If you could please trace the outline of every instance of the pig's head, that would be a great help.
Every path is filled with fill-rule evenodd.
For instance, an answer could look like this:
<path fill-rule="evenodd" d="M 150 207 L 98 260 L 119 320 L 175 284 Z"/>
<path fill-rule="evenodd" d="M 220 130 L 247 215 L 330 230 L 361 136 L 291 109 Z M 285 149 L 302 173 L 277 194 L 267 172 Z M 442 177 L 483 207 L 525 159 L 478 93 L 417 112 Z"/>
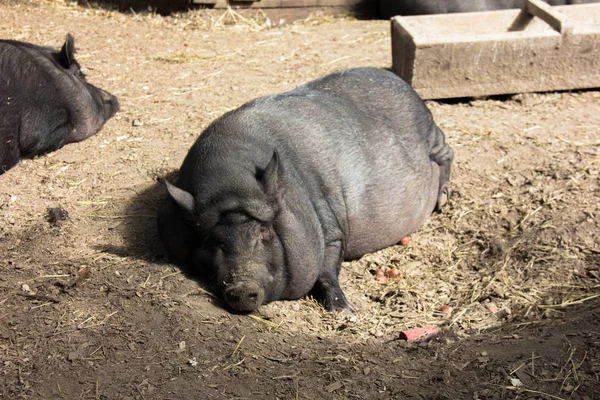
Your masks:
<path fill-rule="evenodd" d="M 86 81 L 85 75 L 81 71 L 80 65 L 75 58 L 75 42 L 72 34 L 67 34 L 66 39 L 64 44 L 59 52 L 53 52 L 52 56 L 56 62 L 75 85 L 81 89 L 77 90 L 71 90 L 69 95 L 73 97 L 73 103 L 85 104 L 87 108 L 81 108 L 81 110 L 75 112 L 80 122 L 78 127 L 72 131 L 67 141 L 69 143 L 81 141 L 94 134 L 101 128 L 105 121 L 112 117 L 121 108 L 117 98 L 109 93 L 92 85 Z"/>
<path fill-rule="evenodd" d="M 210 195 L 203 193 L 194 195 L 167 182 L 167 186 L 170 197 L 178 206 L 189 226 L 193 227 L 199 239 L 195 252 L 203 261 L 202 268 L 213 267 L 218 289 L 229 306 L 238 312 L 250 312 L 256 310 L 262 304 L 279 299 L 286 288 L 285 264 L 284 249 L 276 228 L 276 221 L 282 206 L 284 189 L 282 174 L 282 167 L 275 152 L 266 167 L 235 174 L 230 179 L 215 175 L 210 184 Z"/>

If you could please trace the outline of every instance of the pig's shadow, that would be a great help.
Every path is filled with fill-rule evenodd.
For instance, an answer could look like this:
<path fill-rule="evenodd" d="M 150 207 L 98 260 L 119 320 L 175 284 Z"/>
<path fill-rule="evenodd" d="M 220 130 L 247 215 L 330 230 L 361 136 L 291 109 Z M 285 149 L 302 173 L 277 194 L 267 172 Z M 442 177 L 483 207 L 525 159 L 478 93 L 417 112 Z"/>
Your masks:
<path fill-rule="evenodd" d="M 96 246 L 98 250 L 125 258 L 140 260 L 155 266 L 170 264 L 179 268 L 185 276 L 196 281 L 204 288 L 210 291 L 212 288 L 209 282 L 210 277 L 203 273 L 201 269 L 175 263 L 169 258 L 168 253 L 161 243 L 159 238 L 157 226 L 157 211 L 168 196 L 164 181 L 177 182 L 178 169 L 156 177 L 154 184 L 145 190 L 136 193 L 126 206 L 123 213 L 123 222 L 118 226 L 114 228 L 124 241 L 122 245 L 108 244 Z"/>

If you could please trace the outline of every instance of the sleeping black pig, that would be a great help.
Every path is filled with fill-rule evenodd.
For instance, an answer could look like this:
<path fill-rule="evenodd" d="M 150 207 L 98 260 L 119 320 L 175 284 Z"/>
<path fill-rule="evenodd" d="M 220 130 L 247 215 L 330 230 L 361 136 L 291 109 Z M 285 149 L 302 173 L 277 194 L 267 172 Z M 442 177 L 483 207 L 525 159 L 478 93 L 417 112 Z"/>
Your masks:
<path fill-rule="evenodd" d="M 339 285 L 338 276 L 342 260 L 355 258 L 396 243 L 404 236 L 415 232 L 429 217 L 434 209 L 444 206 L 449 196 L 449 178 L 453 153 L 424 103 L 410 86 L 391 72 L 374 68 L 355 68 L 331 74 L 285 93 L 256 99 L 214 121 L 200 136 L 183 162 L 176 185 L 166 182 L 169 196 L 158 212 L 158 228 L 162 242 L 175 261 L 205 270 L 214 280 L 217 289 L 232 309 L 243 312 L 255 311 L 261 304 L 283 299 L 297 299 L 311 293 L 330 311 L 352 310 Z"/>
<path fill-rule="evenodd" d="M 66 144 L 83 140 L 97 133 L 103 125 L 119 108 L 118 99 L 107 92 L 87 83 L 74 56 L 75 49 L 73 38 L 69 33 L 61 50 L 57 51 L 50 48 L 17 41 L 0 40 L 0 174 L 13 167 L 22 158 L 30 157 L 58 149 Z"/>
<path fill-rule="evenodd" d="M 379 0 L 379 7 L 380 17 L 387 19 L 397 15 L 414 15 L 455 13 L 474 12 L 524 8 L 526 0 L 423 0 Z M 543 0 L 553 6 L 593 3 L 597 2 L 600 0 Z"/>

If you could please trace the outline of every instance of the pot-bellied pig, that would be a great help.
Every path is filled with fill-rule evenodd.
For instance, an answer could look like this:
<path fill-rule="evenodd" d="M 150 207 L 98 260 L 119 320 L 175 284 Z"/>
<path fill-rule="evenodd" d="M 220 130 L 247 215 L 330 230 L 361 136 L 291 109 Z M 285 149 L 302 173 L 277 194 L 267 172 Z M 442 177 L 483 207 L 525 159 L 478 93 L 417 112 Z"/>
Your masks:
<path fill-rule="evenodd" d="M 391 72 L 375 68 L 356 68 L 330 74 L 286 93 L 256 99 L 217 119 L 202 133 L 185 158 L 176 184 L 167 183 L 169 196 L 158 212 L 158 225 L 161 241 L 175 261 L 205 270 L 228 305 L 236 311 L 247 312 L 255 310 L 262 304 L 282 299 L 295 299 L 310 294 L 321 300 L 328 311 L 352 310 L 337 280 L 342 260 L 353 259 L 396 243 L 404 236 L 414 232 L 428 219 L 434 209 L 443 207 L 449 196 L 449 177 L 453 153 L 425 104 L 410 86 Z"/>
<path fill-rule="evenodd" d="M 73 37 L 68 33 L 61 51 L 18 41 L 0 40 L 0 174 L 11 168 L 22 158 L 30 157 L 58 149 L 66 144 L 83 140 L 97 133 L 106 121 L 119 110 L 118 99 L 107 92 L 87 83 L 74 56 L 75 50 Z"/>
<path fill-rule="evenodd" d="M 526 0 L 378 0 L 380 15 L 383 18 L 390 18 L 396 15 L 413 15 L 454 13 L 487 11 L 507 9 L 515 9 L 524 7 Z M 591 3 L 597 2 L 600 0 L 544 0 L 552 6 Z"/>

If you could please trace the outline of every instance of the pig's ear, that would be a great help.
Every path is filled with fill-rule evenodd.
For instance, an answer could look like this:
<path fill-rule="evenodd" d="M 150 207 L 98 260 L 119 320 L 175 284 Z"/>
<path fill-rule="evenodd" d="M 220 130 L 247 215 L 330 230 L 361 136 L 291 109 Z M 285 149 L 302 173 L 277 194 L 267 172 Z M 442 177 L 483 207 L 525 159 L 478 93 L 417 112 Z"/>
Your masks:
<path fill-rule="evenodd" d="M 75 45 L 73 36 L 69 33 L 67 33 L 66 39 L 64 44 L 58 56 L 58 61 L 64 68 L 68 69 L 74 61 Z"/>
<path fill-rule="evenodd" d="M 195 202 L 192 194 L 186 191 L 179 188 L 172 184 L 167 180 L 165 181 L 169 195 L 173 201 L 175 201 L 181 209 L 187 212 L 192 213 L 194 209 Z"/>
<path fill-rule="evenodd" d="M 268 197 L 278 202 L 280 202 L 285 191 L 283 175 L 283 167 L 279 161 L 279 157 L 277 151 L 274 151 L 273 156 L 259 178 L 259 180 L 262 184 Z"/>

